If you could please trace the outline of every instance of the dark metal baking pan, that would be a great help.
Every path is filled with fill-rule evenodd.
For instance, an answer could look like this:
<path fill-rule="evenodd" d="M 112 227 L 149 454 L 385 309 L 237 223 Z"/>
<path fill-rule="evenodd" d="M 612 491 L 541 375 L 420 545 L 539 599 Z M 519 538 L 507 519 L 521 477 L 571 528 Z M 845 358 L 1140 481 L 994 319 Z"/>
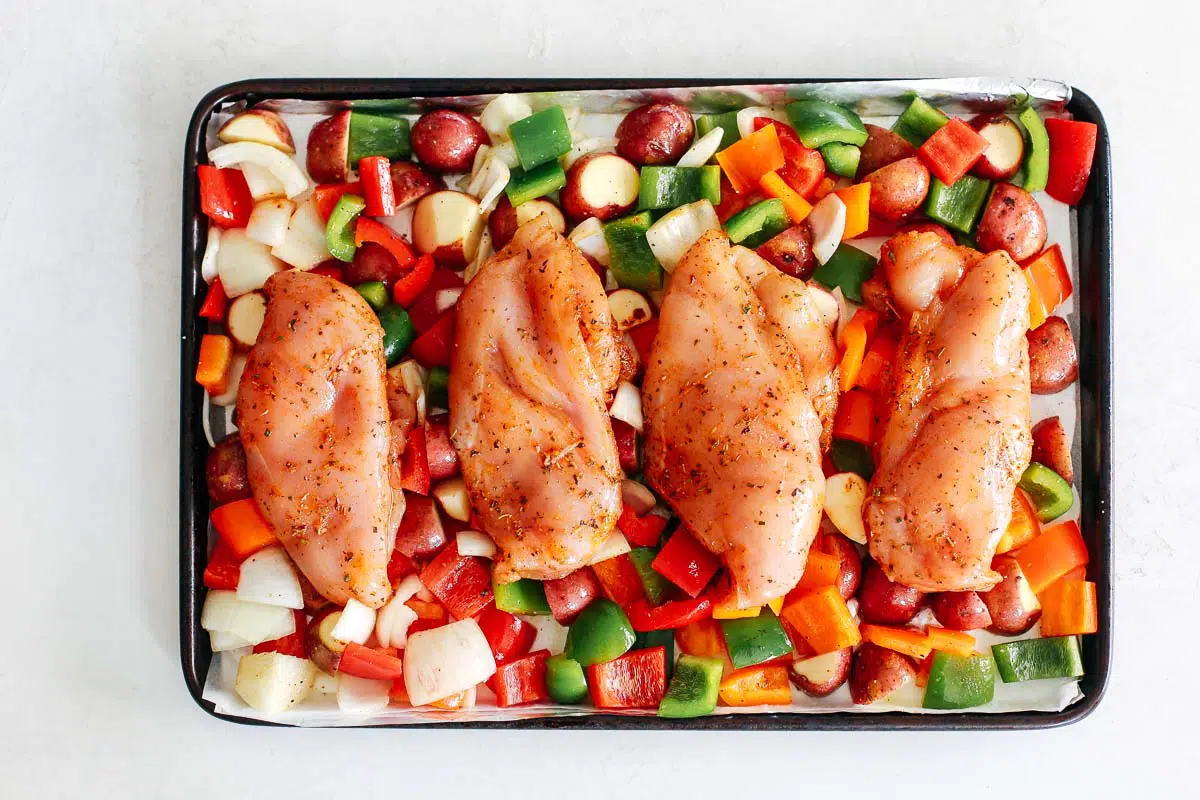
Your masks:
<path fill-rule="evenodd" d="M 1091 554 L 1088 577 L 1098 585 L 1099 633 L 1082 638 L 1086 676 L 1081 680 L 1082 699 L 1058 712 L 963 713 L 931 715 L 904 713 L 777 713 L 713 716 L 687 720 L 665 720 L 650 716 L 591 715 L 532 719 L 373 726 L 384 727 L 664 730 L 1004 730 L 1049 728 L 1077 722 L 1090 714 L 1102 699 L 1111 669 L 1113 631 L 1112 416 L 1112 228 L 1111 157 L 1108 131 L 1099 108 L 1089 96 L 1075 88 L 1067 108 L 1076 118 L 1095 123 L 1099 129 L 1092 175 L 1077 211 L 1078 307 L 1081 526 Z M 780 83 L 812 83 L 812 79 L 622 79 L 257 79 L 228 84 L 213 90 L 198 103 L 188 127 L 183 163 L 182 268 L 180 410 L 180 638 L 182 670 L 190 694 L 205 711 L 226 721 L 259 725 L 275 724 L 222 714 L 201 697 L 212 654 L 200 624 L 209 504 L 204 477 L 207 444 L 201 422 L 203 391 L 192 379 L 203 324 L 197 313 L 202 299 L 200 269 L 207 224 L 199 208 L 196 166 L 207 161 L 205 131 L 213 113 L 232 103 L 253 104 L 268 99 L 347 100 L 453 96 L 508 92 L 541 92 L 590 89 L 624 89 Z"/>

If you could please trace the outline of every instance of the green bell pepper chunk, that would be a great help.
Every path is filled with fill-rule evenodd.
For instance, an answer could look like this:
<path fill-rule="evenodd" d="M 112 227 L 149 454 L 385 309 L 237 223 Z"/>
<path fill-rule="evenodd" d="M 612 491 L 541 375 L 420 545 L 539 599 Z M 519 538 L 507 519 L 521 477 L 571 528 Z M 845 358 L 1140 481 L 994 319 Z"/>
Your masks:
<path fill-rule="evenodd" d="M 355 242 L 355 221 L 365 208 L 365 200 L 361 197 L 347 193 L 341 197 L 331 213 L 326 228 L 326 244 L 330 254 L 344 262 L 352 262 L 357 248 Z"/>
<path fill-rule="evenodd" d="M 720 178 L 720 166 L 687 167 L 657 166 L 643 166 L 640 171 L 639 210 L 667 210 L 705 199 L 709 200 L 714 206 L 719 204 L 721 199 Z"/>
<path fill-rule="evenodd" d="M 699 116 L 696 121 L 696 139 L 700 138 L 716 128 L 720 128 L 724 131 L 720 144 L 720 149 L 724 150 L 741 139 L 737 121 L 737 110 L 722 113 Z"/>
<path fill-rule="evenodd" d="M 349 127 L 348 162 L 352 168 L 356 168 L 360 159 L 371 156 L 383 156 L 389 159 L 408 158 L 411 154 L 410 125 L 408 118 L 377 113 L 368 113 L 352 110 Z"/>
<path fill-rule="evenodd" d="M 383 345 L 386 362 L 389 367 L 399 362 L 416 337 L 416 330 L 406 310 L 397 305 L 387 305 L 376 312 L 384 332 L 383 339 Z"/>
<path fill-rule="evenodd" d="M 771 199 L 759 202 L 735 214 L 726 221 L 724 228 L 732 243 L 739 244 L 752 249 L 757 247 L 789 227 L 791 223 L 781 199 Z"/>
<path fill-rule="evenodd" d="M 723 668 L 723 660 L 718 658 L 684 655 L 677 661 L 675 673 L 659 706 L 658 716 L 666 718 L 690 718 L 712 714 L 716 707 Z"/>
<path fill-rule="evenodd" d="M 1029 639 L 1009 642 L 992 646 L 992 652 L 998 674 L 1003 682 L 1007 683 L 1056 678 L 1066 678 L 1083 676 L 1084 672 L 1078 637 L 1073 635 L 1060 637 Z"/>
<path fill-rule="evenodd" d="M 359 284 L 355 287 L 356 291 L 363 297 L 374 310 L 378 312 L 388 305 L 390 300 L 386 285 L 382 282 L 374 281 Z"/>
<path fill-rule="evenodd" d="M 542 582 L 531 579 L 520 579 L 514 582 L 501 584 L 493 581 L 494 601 L 498 610 L 514 614 L 535 615 L 551 614 L 545 594 Z"/>
<path fill-rule="evenodd" d="M 846 299 L 856 303 L 862 303 L 862 285 L 874 272 L 877 261 L 873 256 L 849 244 L 841 243 L 827 262 L 817 267 L 812 276 L 815 280 L 831 289 L 840 286 Z"/>
<path fill-rule="evenodd" d="M 1035 108 L 1028 107 L 1019 114 L 1018 120 L 1023 129 L 1026 142 L 1026 151 L 1022 169 L 1024 176 L 1020 186 L 1031 193 L 1044 190 L 1047 184 L 1049 164 L 1049 139 L 1044 123 Z"/>
<path fill-rule="evenodd" d="M 666 677 L 669 681 L 673 674 L 675 665 L 675 630 L 657 630 L 659 631 L 637 632 L 633 650 L 648 649 L 661 646 L 665 648 L 666 662 Z"/>
<path fill-rule="evenodd" d="M 910 104 L 893 125 L 891 129 L 915 147 L 919 147 L 934 133 L 950 121 L 948 116 L 919 97 L 914 97 Z"/>
<path fill-rule="evenodd" d="M 776 615 L 768 608 L 763 608 L 756 617 L 743 618 L 721 621 L 721 627 L 729 654 L 734 667 L 738 669 L 762 663 L 790 652 L 793 647 Z"/>
<path fill-rule="evenodd" d="M 512 170 L 509 182 L 506 186 L 505 191 L 511 204 L 515 207 L 525 202 L 553 193 L 566 185 L 566 175 L 557 159 L 537 167 L 527 170 L 516 169 Z"/>
<path fill-rule="evenodd" d="M 588 689 L 584 672 L 580 664 L 562 653 L 549 658 L 546 663 L 546 686 L 551 699 L 560 704 L 578 704 L 588 697 Z"/>
<path fill-rule="evenodd" d="M 965 175 L 949 187 L 936 177 L 932 178 L 924 209 L 926 215 L 932 220 L 962 233 L 968 234 L 972 232 L 989 196 L 991 185 L 989 181 L 970 175 Z"/>
<path fill-rule="evenodd" d="M 873 475 L 874 471 L 873 459 L 869 449 L 866 445 L 852 440 L 844 439 L 834 439 L 831 445 L 829 453 L 835 468 L 840 472 L 852 472 L 858 474 L 869 481 Z"/>
<path fill-rule="evenodd" d="M 1039 521 L 1049 522 L 1061 516 L 1070 509 L 1074 501 L 1073 490 L 1068 482 L 1051 469 L 1037 462 L 1031 462 L 1022 475 L 1018 483 L 1019 487 L 1029 495 Z"/>
<path fill-rule="evenodd" d="M 828 169 L 836 175 L 849 178 L 854 178 L 860 161 L 861 151 L 860 147 L 839 142 L 835 142 L 822 146 L 819 150 Z"/>
<path fill-rule="evenodd" d="M 449 409 L 448 392 L 449 369 L 443 366 L 434 366 L 429 371 L 426 383 L 426 394 L 429 404 L 434 407 Z"/>
<path fill-rule="evenodd" d="M 646 233 L 653 221 L 650 211 L 643 212 L 610 222 L 604 225 L 604 235 L 610 251 L 609 269 L 620 287 L 641 290 L 657 289 L 662 287 L 663 270 L 648 243 Z"/>
<path fill-rule="evenodd" d="M 839 142 L 861 147 L 868 139 L 868 134 L 863 123 L 856 113 L 842 106 L 820 100 L 800 100 L 787 105 L 787 113 L 792 125 L 804 145 L 809 148 L 816 149 L 833 142 Z"/>
<path fill-rule="evenodd" d="M 635 633 L 623 610 L 613 601 L 601 598 L 593 601 L 579 615 L 569 628 L 565 650 L 566 655 L 584 667 L 614 660 L 630 650 L 636 639 Z"/>
<path fill-rule="evenodd" d="M 930 709 L 948 710 L 970 708 L 986 704 L 993 699 L 995 684 L 995 664 L 989 655 L 960 656 L 942 651 L 935 651 L 925 692 L 924 707 Z"/>
<path fill-rule="evenodd" d="M 509 133 L 514 145 L 520 165 L 524 170 L 529 171 L 549 162 L 555 161 L 561 156 L 569 152 L 572 146 L 572 136 L 563 109 L 559 106 L 555 105 L 512 123 L 509 127 Z"/>
<path fill-rule="evenodd" d="M 651 563 L 658 554 L 658 548 L 642 547 L 631 549 L 629 556 L 640 577 L 647 599 L 652 606 L 660 605 L 665 601 L 671 589 L 671 583 L 651 567 Z"/>

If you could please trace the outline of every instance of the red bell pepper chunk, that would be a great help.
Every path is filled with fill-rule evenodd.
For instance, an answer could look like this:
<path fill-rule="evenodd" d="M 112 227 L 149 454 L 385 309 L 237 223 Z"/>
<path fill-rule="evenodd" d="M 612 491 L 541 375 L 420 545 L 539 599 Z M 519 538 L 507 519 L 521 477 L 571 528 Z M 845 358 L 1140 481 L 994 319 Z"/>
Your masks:
<path fill-rule="evenodd" d="M 398 550 L 394 550 L 388 564 L 387 573 L 389 582 L 393 584 L 410 574 L 415 574 L 419 571 L 416 563 L 406 555 Z"/>
<path fill-rule="evenodd" d="M 482 558 L 461 556 L 452 542 L 431 562 L 421 571 L 420 582 L 444 605 L 451 615 L 460 620 L 472 617 L 494 600 L 490 571 Z"/>
<path fill-rule="evenodd" d="M 372 243 L 379 244 L 394 257 L 400 269 L 407 269 L 413 266 L 417 259 L 410 245 L 402 238 L 385 225 L 369 217 L 360 216 L 355 223 L 355 246 L 360 247 L 366 243 Z"/>
<path fill-rule="evenodd" d="M 351 641 L 346 646 L 338 663 L 338 672 L 361 678 L 375 680 L 394 680 L 402 677 L 402 660 L 396 656 L 377 649 L 365 646 Z"/>
<path fill-rule="evenodd" d="M 631 329 L 627 333 L 634 345 L 638 353 L 640 363 L 644 366 L 648 364 L 653 344 L 659 328 L 659 317 L 654 318 Z"/>
<path fill-rule="evenodd" d="M 365 214 L 372 217 L 395 215 L 397 209 L 389 161 L 385 156 L 370 156 L 359 160 L 358 172 L 363 191 L 363 196 L 366 203 Z"/>
<path fill-rule="evenodd" d="M 302 610 L 293 610 L 295 621 L 295 629 L 292 634 L 276 639 L 256 644 L 253 649 L 253 653 L 277 652 L 303 659 L 308 657 L 306 642 L 307 618 Z"/>
<path fill-rule="evenodd" d="M 429 495 L 431 479 L 427 456 L 425 434 L 423 429 L 418 427 L 410 431 L 401 459 L 401 488 L 423 495 Z"/>
<path fill-rule="evenodd" d="M 210 165 L 199 165 L 198 169 L 201 209 L 214 223 L 223 228 L 232 228 L 245 227 L 253 210 L 254 202 L 242 171 L 235 168 L 218 169 Z"/>
<path fill-rule="evenodd" d="M 712 600 L 706 595 L 695 599 L 670 601 L 654 608 L 645 600 L 636 601 L 625 611 L 635 631 L 642 632 L 677 629 L 712 616 L 713 608 Z"/>
<path fill-rule="evenodd" d="M 240 576 L 240 561 L 227 543 L 222 539 L 218 539 L 203 574 L 203 583 L 208 589 L 217 590 L 236 590 Z"/>
<path fill-rule="evenodd" d="M 623 554 L 592 565 L 592 569 L 604 595 L 623 608 L 640 599 L 645 599 L 645 590 L 639 574 L 628 554 Z"/>
<path fill-rule="evenodd" d="M 694 598 L 699 596 L 720 567 L 720 561 L 693 537 L 682 525 L 672 535 L 651 564 L 652 568 Z"/>
<path fill-rule="evenodd" d="M 333 210 L 343 195 L 352 194 L 361 196 L 363 189 L 359 182 L 337 184 L 325 184 L 317 185 L 313 191 L 313 198 L 318 212 L 322 220 L 327 222 Z"/>
<path fill-rule="evenodd" d="M 393 301 L 397 304 L 407 308 L 413 305 L 421 293 L 430 282 L 435 270 L 435 263 L 431 255 L 426 254 L 419 257 L 414 263 L 412 269 L 396 280 L 393 285 Z"/>
<path fill-rule="evenodd" d="M 641 547 L 650 547 L 657 546 L 662 533 L 668 523 L 667 519 L 651 512 L 639 518 L 631 506 L 624 505 L 620 516 L 617 522 L 617 526 L 631 544 Z"/>
<path fill-rule="evenodd" d="M 987 148 L 989 142 L 961 119 L 953 118 L 934 133 L 918 150 L 918 156 L 938 179 L 947 185 L 952 185 L 967 173 Z"/>
<path fill-rule="evenodd" d="M 419 336 L 410 346 L 410 353 L 423 367 L 450 366 L 455 333 L 455 309 L 448 309 L 429 330 Z"/>
<path fill-rule="evenodd" d="M 501 664 L 525 655 L 529 650 L 536 636 L 536 629 L 530 624 L 510 613 L 498 610 L 494 605 L 489 605 L 479 614 L 478 623 L 492 651 L 496 663 Z"/>
<path fill-rule="evenodd" d="M 426 450 L 431 480 L 438 481 L 458 475 L 460 469 L 457 453 L 450 439 L 448 415 L 440 414 L 427 419 L 425 427 Z"/>
<path fill-rule="evenodd" d="M 521 659 L 499 665 L 494 676 L 493 685 L 497 700 L 497 707 L 507 707 L 547 700 L 549 696 L 546 684 L 546 662 L 550 655 L 549 650 L 540 650 Z"/>
<path fill-rule="evenodd" d="M 449 288 L 463 288 L 465 284 L 461 276 L 447 268 L 436 268 L 425 287 L 411 305 L 406 307 L 414 326 L 418 333 L 424 333 L 434 326 L 440 316 L 436 304 L 436 296 L 438 291 Z"/>
<path fill-rule="evenodd" d="M 585 566 L 559 579 L 544 581 L 543 586 L 547 602 L 555 619 L 561 624 L 568 624 L 601 593 L 599 581 L 591 568 Z"/>
<path fill-rule="evenodd" d="M 223 322 L 226 314 L 228 299 L 219 278 L 215 278 L 209 286 L 204 300 L 199 311 L 199 317 L 218 322 Z"/>
<path fill-rule="evenodd" d="M 663 645 L 651 648 L 633 650 L 611 661 L 589 666 L 587 683 L 593 704 L 598 708 L 657 708 L 666 692 L 666 654 Z"/>
<path fill-rule="evenodd" d="M 330 278 L 339 282 L 344 282 L 344 271 L 342 266 L 333 259 L 331 259 L 310 270 L 311 274 L 318 274 Z"/>
<path fill-rule="evenodd" d="M 1081 121 L 1058 119 L 1046 119 L 1045 124 L 1049 140 L 1049 168 L 1046 191 L 1051 197 L 1073 206 L 1079 203 L 1086 187 L 1093 162 L 1098 130 L 1095 124 Z"/>
<path fill-rule="evenodd" d="M 790 126 L 767 117 L 756 117 L 752 123 L 755 131 L 772 124 L 776 127 L 777 135 L 787 163 L 777 171 L 777 173 L 794 191 L 809 199 L 825 177 L 826 170 L 824 159 L 818 151 L 805 147 L 794 130 Z"/>
<path fill-rule="evenodd" d="M 637 472 L 639 467 L 637 444 L 637 431 L 630 425 L 622 420 L 613 418 L 611 421 L 618 452 L 620 464 L 623 471 L 628 474 Z"/>

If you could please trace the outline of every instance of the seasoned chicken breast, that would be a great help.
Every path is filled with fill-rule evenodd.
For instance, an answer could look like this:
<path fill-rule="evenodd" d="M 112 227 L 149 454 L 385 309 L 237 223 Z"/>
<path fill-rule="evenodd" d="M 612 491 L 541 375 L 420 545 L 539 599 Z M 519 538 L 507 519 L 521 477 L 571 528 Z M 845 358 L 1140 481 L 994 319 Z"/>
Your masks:
<path fill-rule="evenodd" d="M 607 407 L 620 376 L 623 350 L 598 275 L 576 248 L 540 218 L 523 225 L 506 248 L 488 260 L 462 293 L 457 306 L 456 345 L 449 382 L 451 434 L 475 513 L 500 550 L 494 569 L 498 581 L 559 578 L 584 565 L 611 534 L 621 510 L 621 470 Z"/>
<path fill-rule="evenodd" d="M 714 231 L 699 239 L 671 275 L 662 304 L 659 328 L 643 384 L 646 431 L 644 467 L 647 478 L 702 543 L 724 559 L 734 582 L 740 607 L 753 607 L 784 595 L 799 581 L 820 522 L 824 493 L 820 443 L 823 428 L 809 389 L 826 405 L 829 391 L 836 402 L 836 352 L 831 331 L 802 281 L 784 274 L 744 247 L 731 247 L 723 233 Z"/>
<path fill-rule="evenodd" d="M 934 233 L 910 233 L 894 237 L 885 270 L 900 311 L 911 314 L 899 348 L 876 469 L 864 511 L 871 553 L 892 580 L 925 591 L 986 590 L 1002 578 L 990 568 L 996 547 L 1008 523 L 1015 484 L 1029 461 L 1031 449 L 1029 361 L 1025 335 L 1029 325 L 1029 288 L 1018 266 L 1002 250 L 983 257 L 973 251 L 945 245 Z"/>
<path fill-rule="evenodd" d="M 404 501 L 389 479 L 389 454 L 391 445 L 381 326 L 365 301 L 354 289 L 323 276 L 290 269 L 272 276 L 263 288 L 267 298 L 266 316 L 258 340 L 249 357 L 238 392 L 237 411 L 253 496 L 298 567 L 324 597 L 343 606 L 351 597 L 371 607 L 380 607 L 391 593 L 386 571 Z"/>

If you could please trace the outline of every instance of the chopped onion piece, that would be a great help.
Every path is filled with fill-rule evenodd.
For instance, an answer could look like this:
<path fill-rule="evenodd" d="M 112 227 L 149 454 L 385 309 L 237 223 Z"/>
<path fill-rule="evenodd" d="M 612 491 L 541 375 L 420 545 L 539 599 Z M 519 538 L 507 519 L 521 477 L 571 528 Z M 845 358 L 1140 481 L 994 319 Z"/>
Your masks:
<path fill-rule="evenodd" d="M 867 545 L 867 537 L 863 521 L 863 507 L 869 489 L 866 480 L 856 473 L 846 472 L 833 475 L 826 479 L 824 510 L 826 515 L 842 534 L 856 543 Z"/>
<path fill-rule="evenodd" d="M 657 499 L 651 490 L 639 482 L 627 478 L 622 481 L 622 495 L 623 503 L 631 508 L 636 515 L 642 516 L 653 510 L 657 503 Z"/>
<path fill-rule="evenodd" d="M 812 282 L 807 285 L 808 293 L 823 322 L 831 331 L 835 329 L 841 316 L 841 305 L 833 293 L 818 284 Z M 840 292 L 840 286 L 835 289 Z"/>
<path fill-rule="evenodd" d="M 218 273 L 225 293 L 230 299 L 261 288 L 269 277 L 284 268 L 284 263 L 272 254 L 267 246 L 249 237 L 246 229 L 228 229 L 223 234 L 217 260 Z"/>
<path fill-rule="evenodd" d="M 390 647 L 403 648 L 406 642 L 408 629 L 418 616 L 414 610 L 406 605 L 407 597 L 402 598 L 398 592 L 377 614 L 375 625 L 375 635 L 381 647 Z"/>
<path fill-rule="evenodd" d="M 680 167 L 699 167 L 708 163 L 720 148 L 724 132 L 724 128 L 716 127 L 695 141 L 692 145 L 684 154 L 676 164 Z"/>
<path fill-rule="evenodd" d="M 337 702 L 340 712 L 354 714 L 369 714 L 385 709 L 389 705 L 392 680 L 373 680 L 358 677 L 339 672 L 337 676 Z"/>
<path fill-rule="evenodd" d="M 389 369 L 389 373 L 399 376 L 407 394 L 414 396 L 423 391 L 425 388 L 428 377 L 428 370 L 416 361 L 410 358 Z"/>
<path fill-rule="evenodd" d="M 766 117 L 778 122 L 788 123 L 785 110 L 759 106 L 753 106 L 741 109 L 737 112 L 736 117 L 739 134 L 743 138 L 748 136 L 754 132 L 754 119 L 758 117 Z"/>
<path fill-rule="evenodd" d="M 494 254 L 493 242 L 490 230 L 485 227 L 481 234 L 475 257 L 465 269 L 463 275 L 464 283 L 469 283 L 479 271 L 485 261 Z"/>
<path fill-rule="evenodd" d="M 608 267 L 610 259 L 610 255 L 603 229 L 603 224 L 597 217 L 589 217 L 573 228 L 568 237 L 585 255 L 590 257 L 603 266 Z"/>
<path fill-rule="evenodd" d="M 493 560 L 499 549 L 492 539 L 482 532 L 471 530 L 465 530 L 458 533 L 456 537 L 456 544 L 459 554 L 465 556 L 477 556 Z"/>
<path fill-rule="evenodd" d="M 843 201 L 835 194 L 831 193 L 817 203 L 807 218 L 813 235 L 812 250 L 817 260 L 822 264 L 826 263 L 833 255 L 841 241 L 845 228 L 847 210 Z"/>
<path fill-rule="evenodd" d="M 303 701 L 309 695 L 317 667 L 310 660 L 278 652 L 266 652 L 243 656 L 239 662 L 235 686 L 236 693 L 249 705 L 257 710 L 269 713 L 278 713 Z"/>
<path fill-rule="evenodd" d="M 493 142 L 503 142 L 509 140 L 509 127 L 512 123 L 529 116 L 533 113 L 532 108 L 524 96 L 513 94 L 500 94 L 491 100 L 482 111 L 479 118 L 480 123 L 489 134 Z"/>
<path fill-rule="evenodd" d="M 325 232 L 326 224 L 321 218 L 314 201 L 309 200 L 298 207 L 289 221 L 288 229 L 282 243 L 272 248 L 271 254 L 289 265 L 298 269 L 306 270 L 318 265 L 330 257 L 326 243 Z"/>
<path fill-rule="evenodd" d="M 559 623 L 550 615 L 519 615 L 522 620 L 536 629 L 535 638 L 530 648 L 530 652 L 536 652 L 543 649 L 549 650 L 551 655 L 556 655 L 564 651 L 567 637 L 568 629 Z"/>
<path fill-rule="evenodd" d="M 488 642 L 477 623 L 471 618 L 414 634 L 408 640 L 405 648 L 403 673 L 408 697 L 414 706 L 423 705 L 468 689 L 486 680 L 495 673 L 496 665 Z"/>
<path fill-rule="evenodd" d="M 336 640 L 343 643 L 354 642 L 360 644 L 365 643 L 375 628 L 376 611 L 351 597 L 342 611 L 337 623 L 329 634 Z"/>
<path fill-rule="evenodd" d="M 286 193 L 285 188 L 270 170 L 258 164 L 248 162 L 240 165 L 252 197 L 256 201 L 277 197 L 284 197 Z"/>
<path fill-rule="evenodd" d="M 564 116 L 567 122 L 568 130 L 574 133 L 582 116 L 582 109 L 577 106 L 568 106 L 562 108 Z"/>
<path fill-rule="evenodd" d="M 486 160 L 486 167 L 479 190 L 479 214 L 485 214 L 494 209 L 501 194 L 507 186 L 511 177 L 511 170 L 505 163 L 493 154 L 489 154 Z"/>
<path fill-rule="evenodd" d="M 335 676 L 325 672 L 317 668 L 312 688 L 312 691 L 318 694 L 327 695 L 336 695 L 337 689 L 337 680 Z"/>
<path fill-rule="evenodd" d="M 208 444 L 210 448 L 215 448 L 216 444 L 211 428 L 211 418 L 210 396 L 206 390 L 203 395 L 201 414 L 202 428 Z"/>
<path fill-rule="evenodd" d="M 643 429 L 643 419 L 641 399 L 638 389 L 632 384 L 626 381 L 622 381 L 617 388 L 610 410 L 610 416 L 628 423 L 640 433 Z"/>
<path fill-rule="evenodd" d="M 475 154 L 465 191 L 469 194 L 476 195 L 482 186 L 476 186 L 476 181 L 482 182 L 482 178 L 488 159 L 490 153 L 492 149 L 490 145 L 480 145 Z"/>
<path fill-rule="evenodd" d="M 719 230 L 721 227 L 719 219 L 710 201 L 702 200 L 684 205 L 669 212 L 651 226 L 646 233 L 646 239 L 655 256 L 666 272 L 672 271 L 690 248 L 709 230 Z"/>
<path fill-rule="evenodd" d="M 290 198 L 302 194 L 309 189 L 310 183 L 304 172 L 292 158 L 271 146 L 254 142 L 238 142 L 220 146 L 209 152 L 209 159 L 212 165 L 218 168 L 230 167 L 236 164 L 251 163 L 259 165 L 269 170 L 283 186 L 286 194 Z"/>
<path fill-rule="evenodd" d="M 614 137 L 590 137 L 581 139 L 573 144 L 570 150 L 563 158 L 563 167 L 568 170 L 577 161 L 584 156 L 594 153 L 609 152 L 615 152 L 617 141 Z"/>
<path fill-rule="evenodd" d="M 238 648 L 238 649 L 222 651 L 214 654 L 218 660 L 216 681 L 218 686 L 223 690 L 231 693 L 235 692 L 237 672 L 241 658 L 252 653 L 252 648 L 248 647 Z"/>
<path fill-rule="evenodd" d="M 631 546 L 623 534 L 619 530 L 615 530 L 591 558 L 588 564 L 594 564 L 602 562 L 626 553 L 631 552 Z"/>
<path fill-rule="evenodd" d="M 623 287 L 618 283 L 612 270 L 606 270 L 605 274 L 604 285 L 603 287 L 606 292 L 611 292 L 616 291 Z"/>
<path fill-rule="evenodd" d="M 201 627 L 210 632 L 218 631 L 235 635 L 252 645 L 290 635 L 295 632 L 295 618 L 292 610 L 284 607 L 243 601 L 237 597 L 237 592 L 229 590 L 212 590 L 207 593 L 201 616 Z"/>
<path fill-rule="evenodd" d="M 437 499 L 445 512 L 451 517 L 462 522 L 469 522 L 471 509 L 469 498 L 462 477 L 455 477 L 441 481 L 433 488 L 432 493 Z"/>
<path fill-rule="evenodd" d="M 221 229 L 214 225 L 209 227 L 204 253 L 201 264 L 201 277 L 208 285 L 218 276 L 217 261 L 221 236 Z"/>
<path fill-rule="evenodd" d="M 830 293 L 838 307 L 838 314 L 835 331 L 835 341 L 841 346 L 844 330 L 852 315 L 849 304 L 845 297 L 841 287 L 837 286 Z"/>
<path fill-rule="evenodd" d="M 241 563 L 236 594 L 239 600 L 301 610 L 304 606 L 303 593 L 293 565 L 281 546 L 272 546 L 255 553 Z"/>
<path fill-rule="evenodd" d="M 515 147 L 511 141 L 506 141 L 495 145 L 490 154 L 492 158 L 507 166 L 510 170 L 520 166 L 519 158 L 516 152 Z"/>
<path fill-rule="evenodd" d="M 238 353 L 232 357 L 227 375 L 226 391 L 211 398 L 213 404 L 223 407 L 233 407 L 236 403 L 238 387 L 246 366 L 247 359 L 244 354 Z"/>
<path fill-rule="evenodd" d="M 210 634 L 210 649 L 215 653 L 229 651 L 252 646 L 249 642 L 237 635 L 226 631 L 212 631 Z"/>
<path fill-rule="evenodd" d="M 435 295 L 435 302 L 438 313 L 440 314 L 455 306 L 463 290 L 462 288 L 439 289 Z"/>
<path fill-rule="evenodd" d="M 257 203 L 252 211 L 246 227 L 247 236 L 269 247 L 280 246 L 285 240 L 291 218 L 296 208 L 295 204 L 288 199 L 277 198 L 263 200 Z"/>

